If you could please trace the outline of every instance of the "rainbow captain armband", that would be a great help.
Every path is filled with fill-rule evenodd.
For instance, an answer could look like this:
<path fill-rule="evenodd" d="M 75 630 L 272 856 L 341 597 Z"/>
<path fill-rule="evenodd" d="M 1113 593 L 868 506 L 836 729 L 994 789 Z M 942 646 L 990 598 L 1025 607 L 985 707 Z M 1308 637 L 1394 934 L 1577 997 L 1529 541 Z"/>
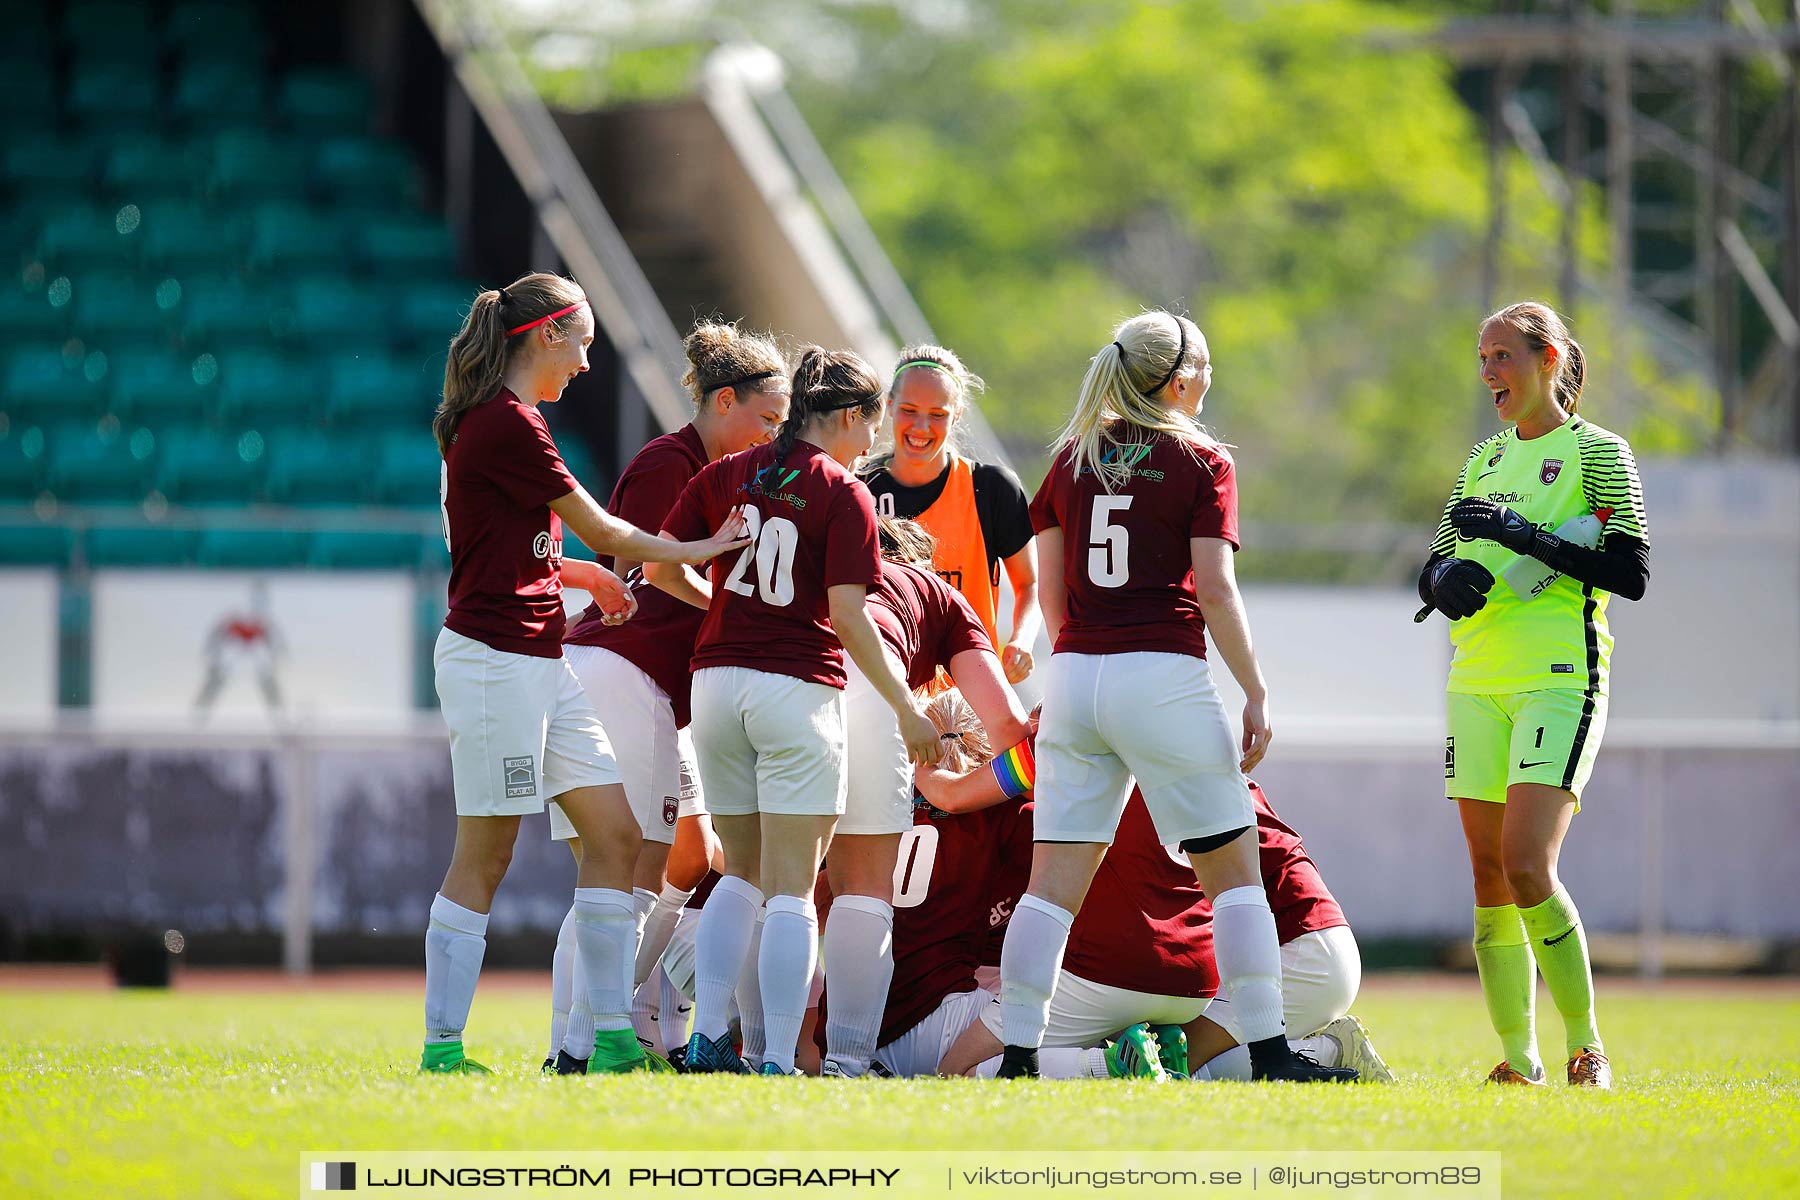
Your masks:
<path fill-rule="evenodd" d="M 1004 795 L 1009 799 L 1017 798 L 1031 792 L 1035 785 L 1036 772 L 1032 741 L 1028 739 L 1013 746 L 992 760 L 990 767 Z"/>

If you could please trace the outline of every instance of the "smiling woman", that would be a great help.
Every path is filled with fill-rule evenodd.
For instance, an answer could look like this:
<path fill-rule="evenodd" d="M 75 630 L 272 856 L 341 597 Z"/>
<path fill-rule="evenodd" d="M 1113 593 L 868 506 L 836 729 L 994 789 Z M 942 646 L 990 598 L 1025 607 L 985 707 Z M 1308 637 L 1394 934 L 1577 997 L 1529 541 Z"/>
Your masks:
<path fill-rule="evenodd" d="M 954 451 L 956 426 L 972 395 L 984 386 L 950 349 L 921 343 L 902 350 L 889 386 L 894 448 L 863 474 L 881 515 L 919 521 L 937 541 L 933 569 L 970 601 L 1000 655 L 1009 682 L 1019 683 L 1034 669 L 1031 651 L 1042 625 L 1037 606 L 1037 564 L 1026 494 L 1016 476 L 1004 466 L 967 460 Z M 997 613 L 1002 563 L 1014 593 L 1012 635 L 1005 643 L 999 638 Z"/>
<path fill-rule="evenodd" d="M 562 651 L 562 523 L 598 552 L 646 560 L 700 562 L 742 543 L 731 530 L 686 544 L 661 539 L 609 514 L 581 487 L 564 464 L 538 406 L 559 400 L 569 381 L 586 368 L 595 325 L 581 288 L 560 276 L 538 273 L 477 296 L 448 351 L 443 397 L 432 426 L 444 459 L 441 477 L 443 528 L 450 555 L 449 612 L 434 652 L 437 688 L 449 733 L 457 822 L 452 861 L 433 904 L 425 940 L 426 978 L 424 1072 L 487 1073 L 463 1053 L 462 1038 L 483 959 L 488 908 L 511 859 L 521 817 L 554 801 L 589 849 L 581 862 L 574 902 L 586 993 L 602 1027 L 594 1042 L 604 1070 L 645 1069 L 646 1059 L 630 1029 L 628 1013 L 636 931 L 630 882 L 639 834 L 607 736 Z M 629 615 L 636 605 L 616 575 L 590 563 L 587 585 L 613 615 Z"/>

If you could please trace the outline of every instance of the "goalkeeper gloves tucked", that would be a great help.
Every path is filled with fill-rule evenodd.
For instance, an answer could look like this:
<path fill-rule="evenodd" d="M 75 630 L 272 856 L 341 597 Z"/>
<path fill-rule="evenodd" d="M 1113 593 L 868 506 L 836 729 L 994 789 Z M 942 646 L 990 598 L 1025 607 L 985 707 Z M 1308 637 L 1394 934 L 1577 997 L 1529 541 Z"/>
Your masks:
<path fill-rule="evenodd" d="M 1433 563 L 1423 581 L 1429 593 L 1430 602 L 1448 618 L 1453 621 L 1470 617 L 1483 608 L 1487 602 L 1487 593 L 1495 581 L 1491 573 L 1478 563 L 1467 559 L 1449 558 Z"/>

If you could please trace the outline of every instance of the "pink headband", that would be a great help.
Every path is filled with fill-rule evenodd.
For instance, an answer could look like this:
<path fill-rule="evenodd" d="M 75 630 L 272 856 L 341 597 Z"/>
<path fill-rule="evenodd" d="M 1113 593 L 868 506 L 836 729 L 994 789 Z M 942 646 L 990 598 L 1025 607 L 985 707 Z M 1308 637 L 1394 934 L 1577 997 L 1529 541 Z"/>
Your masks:
<path fill-rule="evenodd" d="M 510 337 L 529 330 L 566 315 L 588 303 L 585 298 L 563 308 L 532 321 L 507 331 L 506 337 Z"/>

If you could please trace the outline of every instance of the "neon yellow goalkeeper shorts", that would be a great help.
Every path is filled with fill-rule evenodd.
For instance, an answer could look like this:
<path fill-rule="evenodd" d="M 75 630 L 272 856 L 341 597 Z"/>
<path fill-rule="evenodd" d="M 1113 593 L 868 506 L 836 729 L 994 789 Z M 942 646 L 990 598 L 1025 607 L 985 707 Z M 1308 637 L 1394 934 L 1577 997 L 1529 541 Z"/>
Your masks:
<path fill-rule="evenodd" d="M 1572 690 L 1544 690 L 1509 694 L 1447 693 L 1447 735 L 1445 749 L 1445 796 L 1504 803 L 1508 786 L 1519 783 L 1545 784 L 1574 794 L 1579 812 L 1580 797 L 1590 776 L 1604 732 L 1607 710 L 1607 694 Z"/>

